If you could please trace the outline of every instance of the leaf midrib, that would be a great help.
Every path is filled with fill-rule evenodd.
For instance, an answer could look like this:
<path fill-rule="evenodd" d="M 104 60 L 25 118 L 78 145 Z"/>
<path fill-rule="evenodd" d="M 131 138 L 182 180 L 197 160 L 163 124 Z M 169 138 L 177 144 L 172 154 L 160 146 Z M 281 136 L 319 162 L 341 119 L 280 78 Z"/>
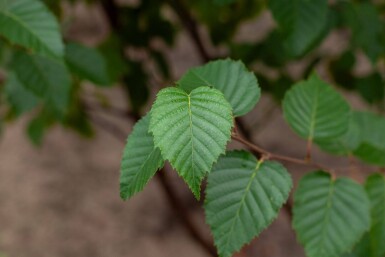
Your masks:
<path fill-rule="evenodd" d="M 324 219 L 323 218 L 322 225 L 322 230 L 321 234 L 322 234 L 320 245 L 323 247 L 318 248 L 318 253 L 323 249 L 325 240 L 325 233 L 326 233 L 328 228 L 327 224 L 329 223 L 330 216 L 330 212 L 333 206 L 333 200 L 332 202 L 334 192 L 335 190 L 335 182 L 332 180 L 330 180 L 329 188 L 330 187 L 328 194 L 327 206 Z"/>
<path fill-rule="evenodd" d="M 229 240 L 231 235 L 233 232 L 236 220 L 238 220 L 239 219 L 240 211 L 242 207 L 244 204 L 246 197 L 248 194 L 250 190 L 251 185 L 254 180 L 256 175 L 259 170 L 261 165 L 263 162 L 263 160 L 259 160 L 256 165 L 255 169 L 252 174 L 243 195 L 238 209 L 231 225 L 230 231 L 225 244 L 224 249 L 227 249 L 229 244 Z"/>
<path fill-rule="evenodd" d="M 194 143 L 193 137 L 194 139 L 193 128 L 192 118 L 191 103 L 191 93 L 189 94 L 187 94 L 188 100 L 188 105 L 189 121 L 189 125 L 191 137 L 190 139 L 191 145 L 191 159 L 192 175 L 193 183 L 195 183 L 195 177 L 194 160 Z M 195 193 L 197 193 L 196 191 Z"/>

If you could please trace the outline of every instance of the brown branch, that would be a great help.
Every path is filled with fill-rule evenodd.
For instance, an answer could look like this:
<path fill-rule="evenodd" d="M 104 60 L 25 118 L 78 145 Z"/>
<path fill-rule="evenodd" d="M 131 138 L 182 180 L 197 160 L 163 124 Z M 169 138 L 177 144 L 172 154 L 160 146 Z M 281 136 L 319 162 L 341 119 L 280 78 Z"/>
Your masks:
<path fill-rule="evenodd" d="M 211 60 L 212 59 L 210 55 L 205 47 L 202 39 L 198 31 L 198 27 L 197 23 L 192 16 L 187 8 L 185 7 L 183 2 L 179 0 L 167 0 L 170 6 L 176 14 L 185 28 L 189 34 L 203 62 L 207 62 Z"/>
<path fill-rule="evenodd" d="M 217 256 L 216 250 L 213 244 L 209 243 L 201 236 L 189 214 L 187 210 L 180 200 L 178 199 L 177 194 L 173 189 L 172 191 L 172 186 L 167 178 L 165 170 L 163 169 L 157 173 L 157 177 L 161 183 L 168 200 L 173 207 L 176 212 L 184 225 L 187 229 L 191 237 L 195 239 L 211 256 Z"/>
<path fill-rule="evenodd" d="M 235 133 L 232 134 L 232 139 L 233 139 L 243 144 L 254 151 L 258 152 L 260 155 L 265 156 L 266 159 L 272 159 L 284 161 L 292 163 L 301 165 L 312 166 L 326 171 L 330 171 L 334 169 L 329 168 L 317 163 L 310 160 L 300 159 L 282 155 L 276 154 L 274 154 L 256 145 L 243 138 L 239 135 Z"/>

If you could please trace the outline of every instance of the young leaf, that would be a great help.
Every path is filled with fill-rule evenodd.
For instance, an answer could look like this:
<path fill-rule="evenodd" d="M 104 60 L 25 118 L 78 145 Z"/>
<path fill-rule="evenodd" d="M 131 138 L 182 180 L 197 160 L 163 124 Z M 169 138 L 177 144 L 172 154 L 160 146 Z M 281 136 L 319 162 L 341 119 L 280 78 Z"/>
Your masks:
<path fill-rule="evenodd" d="M 284 36 L 284 41 L 289 53 L 295 57 L 305 54 L 314 44 L 322 34 L 327 23 L 328 13 L 328 0 L 314 0 L 310 1 L 306 0 L 268 0 L 269 7 L 278 25 Z"/>
<path fill-rule="evenodd" d="M 350 108 L 348 104 L 341 95 L 337 93 L 334 89 L 324 82 L 316 75 L 312 75 L 307 81 L 300 82 L 293 86 L 286 94 L 283 101 L 283 109 L 285 118 L 294 131 L 299 135 L 307 140 L 330 139 L 336 138 L 343 135 L 347 131 L 349 122 L 350 112 Z"/>
<path fill-rule="evenodd" d="M 369 252 L 367 252 L 368 256 L 373 257 L 381 257 L 385 256 L 385 199 L 385 179 L 384 175 L 379 174 L 375 174 L 370 176 L 367 180 L 365 185 L 371 204 L 371 212 L 372 222 L 371 229 L 368 236 L 369 238 Z"/>
<path fill-rule="evenodd" d="M 109 76 L 106 63 L 103 56 L 95 49 L 91 48 L 75 43 L 70 43 L 66 45 L 65 55 L 66 61 L 71 71 L 81 78 L 88 80 L 98 85 L 105 86 L 110 84 Z"/>
<path fill-rule="evenodd" d="M 201 86 L 206 86 L 215 88 L 221 91 L 232 106 L 233 110 L 234 116 L 241 116 L 253 109 L 260 97 L 260 90 L 257 79 L 253 73 L 249 71 L 241 61 L 235 61 L 228 59 L 224 60 L 219 60 L 210 62 L 203 66 L 190 69 L 177 83 L 179 87 L 190 93 L 194 89 Z"/>
<path fill-rule="evenodd" d="M 233 121 L 231 106 L 226 100 L 220 91 L 207 87 L 200 87 L 193 90 L 189 94 L 179 88 L 172 87 L 161 90 L 158 94 L 157 98 L 152 108 L 151 112 L 150 131 L 153 132 L 155 145 L 161 149 L 162 155 L 165 159 L 169 160 L 172 165 L 184 179 L 198 199 L 200 198 L 200 187 L 202 179 L 212 168 L 212 164 L 216 161 L 220 154 L 224 153 L 226 145 L 230 138 Z"/>
<path fill-rule="evenodd" d="M 64 50 L 63 44 L 58 23 L 53 15 L 49 11 L 41 1 L 35 0 L 28 0 L 6 1 L 3 0 L 0 6 L 0 35 L 2 35 L 13 43 L 18 44 L 31 49 L 38 53 L 53 56 L 62 57 Z"/>
<path fill-rule="evenodd" d="M 120 187 L 120 194 L 122 199 L 126 200 L 142 190 L 148 182 L 154 175 L 159 168 L 163 167 L 164 163 L 160 150 L 154 146 L 153 137 L 148 131 L 150 122 L 150 115 L 148 114 L 134 125 L 133 131 L 127 140 L 123 155 L 121 164 Z"/>
<path fill-rule="evenodd" d="M 12 67 L 22 85 L 37 96 L 42 98 L 48 104 L 57 111 L 61 113 L 65 111 L 68 104 L 69 97 L 71 86 L 71 82 L 69 74 L 65 65 L 60 62 L 43 56 L 26 54 L 22 52 L 18 52 L 12 61 Z"/>
<path fill-rule="evenodd" d="M 290 176 L 284 167 L 280 164 L 276 162 L 258 160 L 250 153 L 243 151 L 232 151 L 219 158 L 218 162 L 214 167 L 208 178 L 205 207 L 206 219 L 211 228 L 220 257 L 230 257 L 236 252 L 240 250 L 242 246 L 248 243 L 264 229 L 271 224 L 278 215 L 279 210 L 286 201 L 292 186 L 292 181 Z"/>
<path fill-rule="evenodd" d="M 304 245 L 308 257 L 337 257 L 346 252 L 352 249 L 353 245 L 358 241 L 369 228 L 370 224 L 369 201 L 362 186 L 347 178 L 332 179 L 330 174 L 320 171 L 305 175 L 300 182 L 294 198 L 293 221 L 293 227 L 297 233 L 299 242 Z"/>
<path fill-rule="evenodd" d="M 385 127 L 385 119 L 381 116 L 372 113 L 366 112 L 355 112 L 354 117 L 359 127 L 361 134 L 361 141 L 359 147 L 354 151 L 354 155 L 364 161 L 368 163 L 373 164 L 384 166 L 385 164 L 385 133 L 384 135 Z"/>

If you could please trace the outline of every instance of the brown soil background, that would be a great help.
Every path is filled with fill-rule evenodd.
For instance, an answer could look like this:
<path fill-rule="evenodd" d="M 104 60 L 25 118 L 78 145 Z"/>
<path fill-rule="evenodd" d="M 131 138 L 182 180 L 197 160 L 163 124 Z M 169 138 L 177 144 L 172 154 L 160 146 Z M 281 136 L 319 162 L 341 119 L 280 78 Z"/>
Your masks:
<path fill-rule="evenodd" d="M 119 169 L 123 143 L 104 131 L 96 128 L 96 137 L 92 140 L 86 140 L 65 129 L 57 127 L 48 133 L 42 147 L 38 148 L 31 145 L 25 135 L 25 127 L 27 119 L 23 118 L 7 127 L 0 141 L 0 251 L 7 257 L 203 257 L 207 256 L 203 249 L 191 239 L 170 206 L 157 179 L 152 180 L 145 190 L 128 202 L 121 201 L 119 197 Z M 265 113 L 270 109 L 272 100 L 266 95 L 246 120 L 258 130 L 254 137 L 259 144 L 273 152 L 299 157 L 303 156 L 305 151 L 305 143 L 292 133 L 283 120 L 280 110 L 276 109 L 270 116 L 264 117 Z M 279 218 L 246 249 L 250 256 L 261 257 L 304 257 L 303 250 L 297 243 L 287 215 L 281 211 Z M 69 29 L 70 36 L 92 45 L 107 30 L 100 11 L 96 8 L 88 9 L 83 6 L 69 10 L 70 21 L 79 24 Z M 181 33 L 177 41 L 176 47 L 168 50 L 168 58 L 172 65 L 173 74 L 178 77 L 189 67 L 200 64 L 194 48 L 185 34 Z M 211 238 L 204 220 L 202 208 L 197 205 L 181 180 L 171 172 L 169 177 L 178 189 L 179 196 L 187 205 L 191 205 L 190 210 L 198 226 Z M 242 27 L 237 38 L 253 40 L 262 37 L 271 23 L 270 16 L 266 14 Z M 113 88 L 102 91 L 119 106 L 126 106 L 119 89 Z M 333 165 L 346 165 L 346 161 L 320 154 L 315 150 L 317 160 Z M 310 170 L 303 167 L 286 165 L 295 179 L 305 172 Z M 133 124 L 106 117 L 118 125 L 128 134 Z M 323 48 L 332 49 L 328 44 L 336 45 L 328 41 Z M 293 67 L 294 75 L 299 68 Z"/>

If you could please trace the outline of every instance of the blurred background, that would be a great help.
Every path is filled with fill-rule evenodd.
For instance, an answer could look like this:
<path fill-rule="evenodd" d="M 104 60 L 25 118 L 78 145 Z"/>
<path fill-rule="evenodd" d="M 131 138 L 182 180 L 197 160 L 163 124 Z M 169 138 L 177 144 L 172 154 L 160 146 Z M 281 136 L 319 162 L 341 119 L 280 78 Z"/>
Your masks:
<path fill-rule="evenodd" d="M 2 130 L 0 145 L 0 257 L 124 257 L 172 257 L 213 256 L 212 239 L 200 203 L 195 200 L 187 187 L 169 166 L 152 180 L 143 192 L 124 203 L 119 196 L 119 177 L 120 161 L 126 137 L 137 119 L 148 111 L 158 90 L 175 82 L 188 69 L 214 59 L 229 57 L 242 60 L 256 75 L 263 90 L 263 97 L 254 110 L 240 120 L 242 134 L 272 152 L 302 158 L 306 152 L 306 142 L 298 138 L 283 120 L 280 101 L 288 88 L 314 71 L 340 91 L 356 109 L 365 109 L 384 114 L 385 40 L 385 1 L 319 1 L 319 7 L 315 12 L 319 24 L 311 24 L 306 17 L 290 17 L 295 1 L 231 0 L 111 0 L 67 1 L 45 0 L 46 4 L 59 19 L 65 43 L 72 42 L 97 50 L 103 60 L 109 80 L 105 83 L 83 80 L 72 73 L 72 100 L 65 118 L 55 119 L 45 107 L 28 104 L 31 98 L 20 93 L 4 92 L 6 73 L 0 70 Z M 290 201 L 274 223 L 237 256 L 300 257 L 305 255 L 298 244 L 290 224 Z M 315 148 L 314 157 L 318 162 L 337 167 L 349 166 L 349 160 L 325 154 Z M 286 164 L 294 179 L 310 169 L 291 164 Z M 283 19 L 275 9 L 280 5 L 288 9 Z M 350 173 L 358 180 L 364 179 L 365 173 Z M 241 148 L 236 144 L 231 144 L 229 148 Z M 307 14 L 315 11 L 308 6 Z"/>

